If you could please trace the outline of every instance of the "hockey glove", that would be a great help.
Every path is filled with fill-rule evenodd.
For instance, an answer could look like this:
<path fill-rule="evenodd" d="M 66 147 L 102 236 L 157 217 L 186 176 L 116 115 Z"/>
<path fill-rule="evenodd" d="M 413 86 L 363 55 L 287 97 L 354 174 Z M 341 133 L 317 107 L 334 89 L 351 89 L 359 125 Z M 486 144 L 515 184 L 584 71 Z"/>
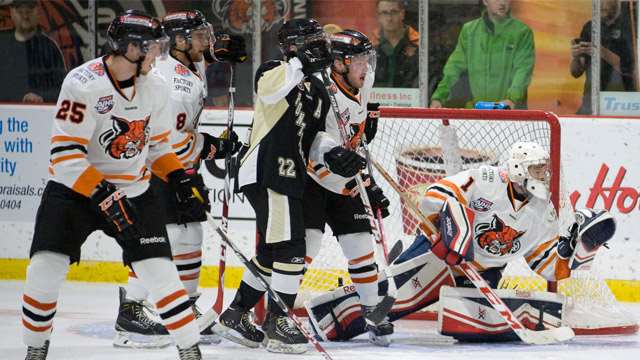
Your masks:
<path fill-rule="evenodd" d="M 379 209 L 383 218 L 386 218 L 389 214 L 388 208 L 390 204 L 390 202 L 384 194 L 382 190 L 368 174 L 364 174 L 363 178 L 368 196 L 374 215 Z M 351 193 L 351 196 L 355 196 L 358 194 L 357 183 L 355 179 L 351 179 L 345 186 Z"/>
<path fill-rule="evenodd" d="M 366 167 L 366 160 L 354 151 L 348 150 L 342 147 L 338 146 L 331 149 L 331 150 L 324 154 L 324 159 L 326 167 L 334 174 L 344 177 L 354 177 L 358 172 Z"/>
<path fill-rule="evenodd" d="M 577 209 L 575 213 L 575 218 L 576 222 L 569 227 L 569 235 L 560 237 L 557 253 L 561 259 L 570 259 L 570 269 L 574 270 L 591 262 L 594 258 L 599 248 L 607 243 L 613 236 L 616 230 L 616 225 L 615 220 L 608 211 L 604 210 L 582 209 Z"/>
<path fill-rule="evenodd" d="M 241 36 L 224 33 L 220 32 L 216 32 L 215 35 L 216 40 L 213 46 L 213 55 L 218 62 L 222 62 L 243 63 L 247 58 L 245 39 Z"/>
<path fill-rule="evenodd" d="M 234 132 L 232 132 L 230 137 L 226 135 L 226 131 L 219 137 L 215 137 L 205 133 L 201 133 L 203 137 L 204 141 L 203 147 L 200 154 L 200 158 L 204 160 L 221 159 L 225 158 L 227 154 L 233 155 L 239 151 L 242 145 L 238 140 L 238 135 Z"/>
<path fill-rule="evenodd" d="M 185 170 L 182 169 L 171 172 L 168 176 L 168 181 L 171 188 L 175 193 L 177 204 L 178 224 L 185 224 L 189 222 L 200 222 L 206 220 L 206 213 L 211 209 L 208 190 L 205 186 L 202 176 L 193 169 Z"/>
<path fill-rule="evenodd" d="M 300 45 L 296 53 L 296 57 L 300 60 L 303 66 L 302 71 L 308 77 L 314 73 L 322 71 L 330 66 L 333 61 L 333 58 L 330 50 L 328 41 L 323 39 L 319 39 L 314 41 Z"/>
<path fill-rule="evenodd" d="M 91 197 L 91 202 L 93 207 L 112 227 L 115 231 L 117 236 L 126 241 L 138 241 L 141 235 L 141 232 L 136 221 L 136 216 L 134 207 L 123 191 L 119 189 L 113 184 L 103 180 L 97 187 L 95 192 Z"/>
<path fill-rule="evenodd" d="M 367 103 L 367 112 L 368 110 L 364 131 L 367 143 L 370 144 L 374 139 L 377 132 L 378 121 L 380 116 L 380 112 L 379 108 L 381 103 Z"/>
<path fill-rule="evenodd" d="M 463 260 L 473 261 L 473 248 L 472 244 L 473 238 L 473 229 L 474 213 L 469 209 L 455 200 L 449 199 L 445 203 L 439 215 L 439 233 L 436 240 L 433 244 L 431 249 L 432 253 L 447 263 L 448 265 L 453 266 L 460 264 Z"/>

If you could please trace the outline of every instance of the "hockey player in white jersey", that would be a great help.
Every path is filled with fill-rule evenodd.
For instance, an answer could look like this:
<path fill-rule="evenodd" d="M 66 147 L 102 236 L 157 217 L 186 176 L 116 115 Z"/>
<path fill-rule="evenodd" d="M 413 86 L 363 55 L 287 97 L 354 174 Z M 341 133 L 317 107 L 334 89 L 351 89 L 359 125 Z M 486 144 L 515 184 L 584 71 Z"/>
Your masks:
<path fill-rule="evenodd" d="M 549 155 L 538 143 L 520 141 L 512 146 L 508 161 L 503 167 L 485 166 L 460 172 L 431 184 L 419 203 L 421 211 L 438 226 L 439 234 L 431 234 L 435 240 L 432 246 L 425 235 L 419 235 L 413 244 L 392 265 L 389 272 L 394 278 L 398 291 L 397 300 L 388 315 L 391 321 L 404 317 L 438 300 L 440 288 L 444 285 L 467 287 L 471 285 L 454 266 L 464 261 L 472 262 L 492 287 L 496 287 L 501 277 L 501 272 L 508 262 L 523 256 L 531 269 L 550 281 L 556 281 L 570 276 L 571 271 L 583 266 L 585 259 L 592 260 L 598 248 L 612 237 L 615 230 L 615 221 L 606 211 L 579 210 L 576 216 L 577 221 L 561 236 L 555 208 L 550 200 L 549 181 Z M 343 309 L 354 302 L 352 292 L 345 287 L 331 296 L 314 301 L 310 307 L 317 330 L 325 338 L 339 340 L 348 339 L 364 331 Z M 468 333 L 452 334 L 475 341 L 513 339 L 509 334 L 491 334 L 479 327 Z M 332 312 L 338 314 L 336 322 L 326 316 Z"/>
<path fill-rule="evenodd" d="M 349 275 L 355 286 L 367 326 L 380 343 L 382 338 L 393 333 L 393 326 L 375 315 L 379 303 L 378 288 L 378 266 L 375 260 L 370 222 L 360 197 L 352 191 L 356 188 L 355 176 L 366 164 L 365 159 L 355 152 L 344 148 L 335 114 L 331 111 L 327 116 L 325 126 L 326 130 L 318 133 L 311 148 L 309 164 L 307 170 L 312 180 L 307 182 L 304 197 L 305 235 L 307 247 L 306 265 L 310 266 L 322 246 L 325 224 L 330 226 L 333 234 L 337 239 L 348 262 Z M 335 96 L 340 113 L 341 121 L 346 121 L 352 148 L 357 148 L 362 140 L 370 142 L 374 139 L 377 128 L 379 104 L 367 102 L 374 81 L 376 53 L 367 36 L 356 30 L 345 30 L 331 36 L 331 44 L 334 61 L 329 71 L 332 83 L 337 89 Z M 390 202 L 369 176 L 367 191 L 374 213 L 380 208 L 385 216 Z"/>
<path fill-rule="evenodd" d="M 143 13 L 129 11 L 113 20 L 108 30 L 108 40 L 112 49 L 110 55 L 92 60 L 71 71 L 66 77 L 60 92 L 52 132 L 49 171 L 51 175 L 44 192 L 37 216 L 22 304 L 24 341 L 28 346 L 26 360 L 46 359 L 59 290 L 67 274 L 69 265 L 80 260 L 80 247 L 92 231 L 102 230 L 108 235 L 114 237 L 123 250 L 123 262 L 132 268 L 146 288 L 175 344 L 182 360 L 201 359 L 198 343 L 200 336 L 187 293 L 171 260 L 171 251 L 163 221 L 164 214 L 156 193 L 149 188 L 151 173 L 168 182 L 177 198 L 177 207 L 196 216 L 204 213 L 203 187 L 188 173 L 168 144 L 171 125 L 165 79 L 150 67 L 157 56 L 168 49 L 168 39 L 159 21 Z"/>
<path fill-rule="evenodd" d="M 169 12 L 161 22 L 170 40 L 171 48 L 169 56 L 156 62 L 155 69 L 167 79 L 169 95 L 167 111 L 172 121 L 172 131 L 168 138 L 170 146 L 188 171 L 193 172 L 196 179 L 204 187 L 201 175 L 197 174 L 201 161 L 224 158 L 227 153 L 235 153 L 240 147 L 236 133 L 221 139 L 197 129 L 207 93 L 206 67 L 210 61 L 222 61 L 243 62 L 246 58 L 243 38 L 220 33 L 217 37 L 225 37 L 225 41 L 217 42 L 211 26 L 199 10 Z M 206 219 L 202 216 L 194 217 L 187 213 L 181 213 L 176 205 L 176 199 L 168 185 L 158 177 L 152 177 L 150 186 L 160 194 L 167 214 L 167 231 L 174 261 L 198 319 L 201 313 L 195 305 L 199 296 L 198 287 L 201 266 L 203 230 L 200 222 Z M 167 330 L 147 315 L 143 305 L 149 294 L 132 270 L 126 289 L 120 289 L 120 304 L 114 345 L 124 347 L 157 347 L 166 345 L 169 340 Z M 219 337 L 211 331 L 211 324 L 201 324 L 201 341 L 205 343 L 219 342 Z M 209 211 L 208 192 L 204 197 Z"/>

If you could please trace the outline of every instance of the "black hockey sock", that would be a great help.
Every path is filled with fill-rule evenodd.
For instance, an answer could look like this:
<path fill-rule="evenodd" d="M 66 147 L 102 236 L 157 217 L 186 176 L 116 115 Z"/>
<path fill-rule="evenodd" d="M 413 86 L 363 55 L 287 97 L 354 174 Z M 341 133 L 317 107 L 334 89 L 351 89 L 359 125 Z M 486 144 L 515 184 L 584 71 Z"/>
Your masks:
<path fill-rule="evenodd" d="M 231 308 L 238 309 L 243 311 L 248 311 L 254 307 L 259 301 L 263 297 L 264 291 L 257 290 L 242 281 L 231 305 L 230 306 Z"/>
<path fill-rule="evenodd" d="M 293 308 L 297 294 L 289 294 L 278 292 L 276 292 L 278 295 L 290 309 L 294 309 Z M 282 316 L 286 316 L 286 314 L 277 304 L 270 296 L 269 298 L 268 311 L 275 315 Z"/>

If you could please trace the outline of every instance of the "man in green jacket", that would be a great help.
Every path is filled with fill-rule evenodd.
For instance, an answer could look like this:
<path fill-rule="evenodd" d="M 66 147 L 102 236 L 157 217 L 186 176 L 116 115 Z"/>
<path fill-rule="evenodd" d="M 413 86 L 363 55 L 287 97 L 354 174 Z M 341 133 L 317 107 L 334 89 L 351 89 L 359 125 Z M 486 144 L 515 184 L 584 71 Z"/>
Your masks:
<path fill-rule="evenodd" d="M 504 103 L 512 108 L 527 109 L 527 89 L 531 80 L 535 59 L 533 32 L 529 27 L 520 21 L 511 17 L 510 6 L 511 0 L 482 0 L 486 8 L 481 17 L 464 24 L 459 36 L 457 46 L 449 58 L 443 70 L 443 77 L 432 96 L 431 107 L 436 108 L 442 107 L 450 97 L 450 90 L 463 73 L 467 72 L 472 96 L 471 101 L 466 103 L 468 108 L 478 101 L 492 101 Z"/>

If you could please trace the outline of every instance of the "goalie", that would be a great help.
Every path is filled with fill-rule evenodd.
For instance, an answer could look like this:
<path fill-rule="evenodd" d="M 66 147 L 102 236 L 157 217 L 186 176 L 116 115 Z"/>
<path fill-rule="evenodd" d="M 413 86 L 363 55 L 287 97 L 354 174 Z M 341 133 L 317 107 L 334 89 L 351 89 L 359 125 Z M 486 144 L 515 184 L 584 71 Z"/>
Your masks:
<path fill-rule="evenodd" d="M 389 271 L 398 290 L 396 301 L 388 315 L 389 321 L 394 321 L 436 302 L 441 296 L 440 288 L 444 286 L 468 287 L 473 285 L 455 267 L 464 261 L 473 263 L 488 283 L 495 288 L 502 277 L 502 271 L 510 261 L 524 257 L 529 267 L 549 281 L 557 281 L 569 277 L 572 270 L 589 266 L 599 248 L 611 238 L 615 231 L 615 220 L 604 210 L 579 209 L 574 216 L 576 220 L 561 237 L 555 208 L 549 199 L 549 155 L 539 144 L 531 142 L 518 142 L 512 146 L 507 163 L 502 167 L 485 166 L 460 172 L 431 184 L 419 203 L 420 210 L 438 227 L 438 234 L 418 235 L 412 245 L 395 260 Z M 498 321 L 491 323 L 492 315 L 486 313 L 486 320 L 481 326 L 477 320 L 478 312 L 493 311 L 473 299 L 481 298 L 475 288 L 468 291 L 451 291 L 441 302 L 440 324 L 443 328 L 443 314 L 455 313 L 459 321 L 449 328 L 439 329 L 445 334 L 472 341 L 497 341 L 515 339 L 507 327 L 495 332 Z M 352 309 L 359 299 L 350 285 L 310 301 L 307 305 L 315 331 L 326 340 L 346 340 L 365 332 Z M 522 309 L 538 309 L 529 313 L 534 318 L 523 322 L 532 327 L 549 325 L 558 326 L 561 318 L 561 297 L 550 294 L 535 294 L 527 299 L 516 299 L 512 292 L 502 291 L 502 296 L 509 307 L 517 307 L 516 315 L 520 317 Z M 386 293 L 387 279 L 380 279 L 379 292 Z M 426 236 L 433 238 L 433 245 Z"/>

